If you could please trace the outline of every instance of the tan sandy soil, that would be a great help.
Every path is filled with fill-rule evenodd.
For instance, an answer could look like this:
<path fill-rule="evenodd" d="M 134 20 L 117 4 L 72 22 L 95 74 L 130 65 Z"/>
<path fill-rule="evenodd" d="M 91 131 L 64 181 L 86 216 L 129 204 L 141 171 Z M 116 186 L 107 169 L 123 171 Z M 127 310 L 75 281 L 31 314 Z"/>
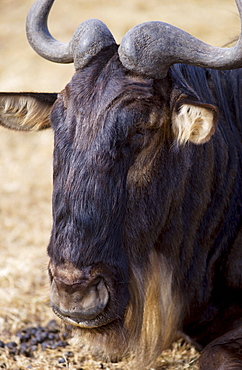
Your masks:
<path fill-rule="evenodd" d="M 0 188 L 0 223 L 1 227 L 0 240 L 0 340 L 7 341 L 16 340 L 16 331 L 27 326 L 45 324 L 54 317 L 48 305 L 49 285 L 46 271 L 47 261 L 46 251 L 51 229 L 51 193 L 53 136 L 51 131 L 27 134 L 13 132 L 0 128 L 0 171 L 1 175 Z M 127 30 L 138 23 L 149 20 L 162 20 L 173 24 L 216 46 L 223 45 L 239 33 L 239 20 L 234 2 L 230 0 L 148 0 L 56 0 L 50 18 L 50 29 L 57 39 L 68 41 L 79 23 L 88 18 L 99 18 L 109 26 L 118 43 Z M 42 59 L 34 53 L 27 43 L 25 35 L 25 18 L 33 0 L 0 0 L 0 91 L 60 91 L 69 80 L 73 72 L 73 65 L 56 65 Z M 75 356 L 64 364 L 58 363 L 58 358 L 65 353 L 67 349 L 60 350 L 38 351 L 34 359 L 21 356 L 10 357 L 5 349 L 0 349 L 0 368 L 13 369 L 60 369 L 64 367 L 71 369 L 127 369 L 129 364 L 101 364 L 90 357 L 88 353 L 74 345 L 68 349 L 75 351 Z M 198 355 L 194 349 L 178 341 L 171 350 L 165 352 L 160 361 L 160 369 L 197 369 L 197 360 Z"/>

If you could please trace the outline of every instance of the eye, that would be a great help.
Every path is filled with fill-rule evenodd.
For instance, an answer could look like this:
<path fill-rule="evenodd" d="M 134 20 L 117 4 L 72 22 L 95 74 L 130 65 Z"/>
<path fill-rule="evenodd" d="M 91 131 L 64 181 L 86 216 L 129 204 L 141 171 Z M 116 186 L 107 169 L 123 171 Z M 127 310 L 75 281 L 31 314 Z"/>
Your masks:
<path fill-rule="evenodd" d="M 139 143 L 142 141 L 144 144 L 151 139 L 154 133 L 160 128 L 161 124 L 160 114 L 159 114 L 158 110 L 153 107 L 147 106 L 143 103 L 142 106 L 135 106 L 135 109 L 129 110 L 129 115 L 127 121 L 129 123 L 128 134 L 128 138 L 132 138 L 132 141 Z"/>
<path fill-rule="evenodd" d="M 138 127 L 135 132 L 133 136 L 136 137 L 142 137 L 143 138 L 145 134 L 145 130 L 146 131 L 144 128 Z"/>
<path fill-rule="evenodd" d="M 131 138 L 140 138 L 144 136 L 145 134 L 145 130 L 140 123 L 136 123 L 138 124 L 134 124 L 129 128 L 129 132 L 128 137 Z"/>
<path fill-rule="evenodd" d="M 143 144 L 144 140 L 144 136 L 140 134 L 136 133 L 138 134 L 136 134 L 132 137 L 132 141 L 136 143 L 135 144 L 140 146 L 141 145 Z"/>
<path fill-rule="evenodd" d="M 138 127 L 134 126 L 131 133 L 129 134 L 130 142 L 134 143 L 132 144 L 139 147 L 143 147 L 147 136 L 147 133 L 145 129 L 141 127 Z"/>

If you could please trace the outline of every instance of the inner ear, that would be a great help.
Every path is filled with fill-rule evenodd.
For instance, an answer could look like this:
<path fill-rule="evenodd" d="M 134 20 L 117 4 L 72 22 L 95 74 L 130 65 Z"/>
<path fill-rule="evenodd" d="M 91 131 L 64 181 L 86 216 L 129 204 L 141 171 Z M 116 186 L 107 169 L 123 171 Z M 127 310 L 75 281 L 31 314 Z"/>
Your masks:
<path fill-rule="evenodd" d="M 50 114 L 53 105 L 57 97 L 57 93 L 0 93 L 0 125 L 15 130 L 29 131 L 33 131 L 42 130 L 51 127 L 50 120 Z"/>
<path fill-rule="evenodd" d="M 174 108 L 172 114 L 172 129 L 177 141 L 181 146 L 189 142 L 196 144 L 202 144 L 208 141 L 211 137 L 215 131 L 217 123 L 217 109 L 215 106 L 208 104 L 204 104 L 199 102 L 195 102 L 185 99 L 179 102 Z"/>

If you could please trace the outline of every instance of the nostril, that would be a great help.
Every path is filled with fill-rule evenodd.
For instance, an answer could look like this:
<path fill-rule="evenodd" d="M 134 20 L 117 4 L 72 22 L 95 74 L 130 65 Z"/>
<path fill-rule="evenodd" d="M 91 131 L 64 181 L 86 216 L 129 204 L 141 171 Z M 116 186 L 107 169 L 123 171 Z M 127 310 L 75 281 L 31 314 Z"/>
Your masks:
<path fill-rule="evenodd" d="M 82 306 L 83 310 L 89 310 L 94 308 L 92 307 L 99 307 L 100 309 L 105 307 L 108 301 L 108 297 L 109 297 L 107 289 L 103 280 L 101 279 L 96 285 L 92 285 L 87 292 L 87 294 L 83 297 L 82 302 Z"/>
<path fill-rule="evenodd" d="M 53 307 L 58 310 L 60 314 L 64 316 L 82 320 L 89 320 L 93 319 L 99 315 L 105 308 L 109 300 L 109 293 L 104 281 L 102 278 L 96 279 L 90 283 L 82 283 L 70 285 L 65 284 L 54 278 L 52 282 L 51 291 L 51 302 Z"/>

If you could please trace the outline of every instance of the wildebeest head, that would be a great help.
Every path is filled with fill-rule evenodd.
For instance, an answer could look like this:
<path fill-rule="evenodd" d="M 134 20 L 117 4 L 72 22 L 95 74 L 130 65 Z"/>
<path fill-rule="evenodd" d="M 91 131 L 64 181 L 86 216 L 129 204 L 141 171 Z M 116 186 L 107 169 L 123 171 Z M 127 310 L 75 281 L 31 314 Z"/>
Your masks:
<path fill-rule="evenodd" d="M 169 87 L 166 81 L 161 87 L 151 79 L 142 78 L 126 71 L 119 60 L 115 46 L 103 51 L 84 69 L 77 71 L 71 82 L 61 94 L 52 112 L 52 124 L 55 134 L 54 167 L 54 187 L 53 202 L 54 222 L 49 250 L 51 259 L 50 274 L 52 278 L 52 302 L 55 312 L 69 321 L 83 327 L 106 327 L 111 322 L 123 320 L 129 297 L 130 264 L 142 264 L 148 248 L 147 240 L 157 234 L 155 217 L 146 218 L 141 210 L 137 211 L 137 203 L 143 204 L 142 189 L 146 189 L 150 193 L 153 162 L 158 160 L 157 153 L 166 134 L 171 136 L 166 114 L 168 103 L 167 91 Z M 139 188 L 141 193 L 137 198 L 134 190 Z"/>
<path fill-rule="evenodd" d="M 46 58 L 58 62 L 65 63 L 74 61 L 76 72 L 71 81 L 59 95 L 5 94 L 0 95 L 1 123 L 6 126 L 16 128 L 22 125 L 23 129 L 40 129 L 48 126 L 50 117 L 55 136 L 54 158 L 53 225 L 48 251 L 50 258 L 49 271 L 51 282 L 51 304 L 55 313 L 66 321 L 81 328 L 107 331 L 109 327 L 120 326 L 127 320 L 143 321 L 130 312 L 129 306 L 142 305 L 140 311 L 145 312 L 141 298 L 147 293 L 147 286 L 142 292 L 138 285 L 146 285 L 144 271 L 149 270 L 150 256 L 171 206 L 171 201 L 179 187 L 177 180 L 182 178 L 179 156 L 173 156 L 171 148 L 175 145 L 182 146 L 188 142 L 199 144 L 207 142 L 215 130 L 217 115 L 216 107 L 200 101 L 197 95 L 190 87 L 172 79 L 168 68 L 173 64 L 179 62 L 214 68 L 237 68 L 241 62 L 240 43 L 230 50 L 210 47 L 184 33 L 160 22 L 145 23 L 129 31 L 118 48 L 109 31 L 99 20 L 86 21 L 80 26 L 69 44 L 62 44 L 52 38 L 47 29 L 46 22 L 53 0 L 37 0 L 28 17 L 27 30 L 29 41 L 36 51 Z M 174 43 L 174 50 L 166 44 L 173 37 L 183 46 Z M 173 166 L 172 174 L 166 163 L 168 152 Z M 42 116 L 32 118 L 41 108 Z M 164 276 L 169 269 L 164 260 Z M 181 161 L 189 160 L 182 156 Z M 167 196 L 159 197 L 160 192 Z"/>
<path fill-rule="evenodd" d="M 52 279 L 52 304 L 56 313 L 83 327 L 98 327 L 123 318 L 129 297 L 128 288 L 129 272 L 128 262 L 129 246 L 124 237 L 127 219 L 127 183 L 132 181 L 130 169 L 135 167 L 136 159 L 143 152 L 143 172 L 148 164 L 148 156 L 153 156 L 161 138 L 159 131 L 163 123 L 160 112 L 164 111 L 163 106 L 167 104 L 164 92 L 160 91 L 154 94 L 153 81 L 135 77 L 125 71 L 118 58 L 115 46 L 103 51 L 84 69 L 77 71 L 71 82 L 59 96 L 51 115 L 52 125 L 55 133 L 53 215 L 54 223 L 49 248 L 50 262 L 50 275 Z M 140 243 L 136 242 L 132 247 L 137 249 Z M 132 229 L 135 225 L 128 225 Z"/>

